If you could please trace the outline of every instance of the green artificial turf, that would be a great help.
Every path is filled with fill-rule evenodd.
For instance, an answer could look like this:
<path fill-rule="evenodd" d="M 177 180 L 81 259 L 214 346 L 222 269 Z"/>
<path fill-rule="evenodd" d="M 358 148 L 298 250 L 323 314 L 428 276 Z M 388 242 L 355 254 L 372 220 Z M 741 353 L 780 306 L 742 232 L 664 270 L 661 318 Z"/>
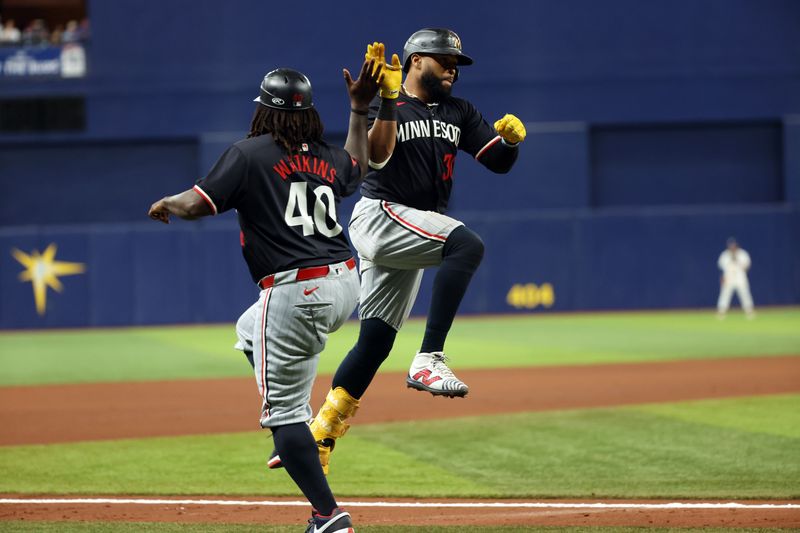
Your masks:
<path fill-rule="evenodd" d="M 454 368 L 481 368 L 650 361 L 735 356 L 800 355 L 800 308 L 761 310 L 756 320 L 748 321 L 739 313 L 719 322 L 712 311 L 544 315 L 522 315 L 503 317 L 462 317 L 456 320 L 446 346 Z M 207 326 L 12 332 L 0 333 L 0 385 L 40 384 L 251 376 L 251 371 L 243 355 L 231 348 L 236 340 L 232 324 Z M 425 322 L 412 319 L 400 332 L 391 355 L 382 367 L 382 371 L 400 371 L 406 369 L 422 338 Z M 320 374 L 331 374 L 357 338 L 358 322 L 350 322 L 332 336 L 320 362 Z"/>
<path fill-rule="evenodd" d="M 800 494 L 800 439 L 797 420 L 800 409 L 800 394 L 614 408 L 575 410 L 417 422 L 354 426 L 334 452 L 329 480 L 339 498 L 366 496 L 449 497 L 712 498 L 797 498 Z M 284 470 L 268 471 L 263 464 L 272 446 L 264 431 L 207 436 L 178 437 L 0 448 L 0 493 L 291 495 L 301 497 Z"/>
<path fill-rule="evenodd" d="M 12 533 L 169 533 L 298 533 L 302 525 L 269 526 L 259 525 L 240 525 L 155 523 L 89 522 L 0 522 L 0 532 Z M 468 531 L 478 533 L 509 533 L 518 531 L 552 533 L 730 533 L 729 528 L 651 528 L 629 527 L 544 527 L 522 526 L 470 526 Z M 355 523 L 358 533 L 460 533 L 466 530 L 460 526 L 363 526 Z M 737 528 L 735 533 L 784 533 L 787 529 L 763 528 Z"/>
<path fill-rule="evenodd" d="M 302 525 L 269 526 L 255 525 L 184 524 L 160 523 L 58 522 L 0 522 L 0 532 L 13 533 L 168 533 L 298 533 Z M 653 528 L 623 527 L 574 527 L 470 526 L 468 531 L 478 533 L 509 533 L 517 531 L 525 531 L 549 533 L 698 533 L 726 533 L 732 530 L 719 528 Z M 460 526 L 445 526 L 441 527 L 423 526 L 363 526 L 355 523 L 358 533 L 460 533 L 466 530 Z M 787 529 L 761 528 L 736 528 L 736 533 L 786 533 Z"/>

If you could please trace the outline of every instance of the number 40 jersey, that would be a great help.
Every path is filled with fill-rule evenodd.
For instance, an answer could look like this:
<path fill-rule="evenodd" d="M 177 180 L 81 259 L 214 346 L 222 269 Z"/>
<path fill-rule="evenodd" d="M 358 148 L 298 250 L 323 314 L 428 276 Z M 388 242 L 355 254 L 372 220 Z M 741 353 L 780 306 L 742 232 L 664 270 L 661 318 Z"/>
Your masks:
<path fill-rule="evenodd" d="M 352 254 L 337 217 L 337 206 L 342 198 L 354 193 L 360 182 L 360 165 L 343 149 L 323 142 L 303 144 L 296 155 L 289 155 L 267 134 L 237 142 L 225 151 L 206 177 L 197 181 L 194 190 L 204 198 L 215 214 L 236 208 L 241 230 L 240 238 L 244 257 L 255 282 L 270 274 L 296 268 L 323 265 L 349 259 Z"/>

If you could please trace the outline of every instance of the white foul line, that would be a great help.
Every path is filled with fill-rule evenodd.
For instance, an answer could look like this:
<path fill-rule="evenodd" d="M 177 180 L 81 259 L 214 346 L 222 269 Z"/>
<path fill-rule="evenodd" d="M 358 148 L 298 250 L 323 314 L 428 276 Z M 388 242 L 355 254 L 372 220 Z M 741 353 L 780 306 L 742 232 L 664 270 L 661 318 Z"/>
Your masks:
<path fill-rule="evenodd" d="M 341 501 L 340 505 L 348 507 L 411 508 L 534 508 L 557 509 L 800 509 L 800 504 L 749 504 L 734 502 L 699 502 L 691 503 L 683 502 L 661 503 L 608 503 L 526 502 L 384 502 Z M 0 504 L 122 504 L 145 505 L 202 505 L 233 506 L 268 506 L 272 507 L 291 506 L 310 506 L 307 501 L 280 501 L 208 500 L 94 498 L 41 498 L 37 499 L 13 498 L 1 498 Z"/>

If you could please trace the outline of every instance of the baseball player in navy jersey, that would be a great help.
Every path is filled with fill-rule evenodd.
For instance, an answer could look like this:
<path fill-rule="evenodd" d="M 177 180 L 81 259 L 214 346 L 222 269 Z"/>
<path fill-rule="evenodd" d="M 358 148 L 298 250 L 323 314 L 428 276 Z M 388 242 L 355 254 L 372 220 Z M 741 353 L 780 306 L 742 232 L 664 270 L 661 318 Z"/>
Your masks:
<path fill-rule="evenodd" d="M 326 401 L 310 425 L 326 472 L 335 441 L 350 427 L 345 421 L 356 413 L 361 398 L 378 369 L 389 354 L 398 331 L 408 317 L 418 291 L 424 268 L 438 266 L 424 337 L 406 378 L 407 386 L 437 396 L 464 397 L 469 387 L 455 376 L 447 364 L 444 349 L 445 340 L 466 289 L 484 254 L 483 241 L 461 222 L 445 215 L 453 183 L 455 159 L 460 148 L 495 173 L 507 173 L 518 157 L 518 145 L 527 135 L 520 119 L 508 114 L 490 126 L 470 102 L 450 95 L 461 66 L 474 63 L 463 51 L 459 37 L 452 30 L 436 28 L 416 31 L 404 45 L 402 66 L 396 53 L 387 65 L 381 42 L 368 46 L 366 57 L 384 66 L 379 98 L 369 107 L 369 169 L 349 224 L 350 237 L 359 254 L 361 275 L 360 330 L 357 342 L 338 368 Z M 269 466 L 279 467 L 281 458 L 273 453 Z M 402 72 L 406 72 L 405 84 L 401 84 Z"/>
<path fill-rule="evenodd" d="M 350 514 L 338 507 L 323 472 L 314 439 L 307 424 L 312 413 L 308 402 L 319 358 L 330 332 L 336 331 L 352 313 L 359 298 L 359 281 L 355 262 L 335 210 L 341 198 L 355 192 L 367 170 L 368 153 L 367 130 L 368 105 L 377 93 L 383 67 L 367 60 L 355 82 L 347 70 L 343 71 L 351 104 L 349 130 L 344 149 L 329 145 L 322 138 L 323 126 L 313 105 L 310 81 L 297 70 L 283 68 L 267 73 L 260 87 L 257 107 L 248 137 L 227 149 L 205 178 L 201 178 L 191 190 L 156 201 L 149 210 L 149 217 L 167 223 L 171 214 L 188 220 L 236 209 L 241 230 L 242 251 L 252 277 L 261 290 L 258 301 L 245 312 L 237 323 L 238 344 L 251 360 L 262 401 L 261 426 L 272 430 L 275 446 L 287 471 L 313 506 L 307 533 L 353 532 Z"/>

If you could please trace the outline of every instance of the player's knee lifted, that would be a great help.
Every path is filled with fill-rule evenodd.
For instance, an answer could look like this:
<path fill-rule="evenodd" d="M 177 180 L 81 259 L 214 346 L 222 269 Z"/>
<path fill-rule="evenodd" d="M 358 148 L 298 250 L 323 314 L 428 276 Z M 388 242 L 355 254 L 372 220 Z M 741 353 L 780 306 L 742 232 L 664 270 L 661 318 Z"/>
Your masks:
<path fill-rule="evenodd" d="M 452 231 L 444 245 L 443 253 L 443 257 L 449 262 L 457 264 L 463 268 L 475 271 L 481 262 L 484 254 L 484 244 L 480 236 L 465 226 L 461 226 Z"/>

